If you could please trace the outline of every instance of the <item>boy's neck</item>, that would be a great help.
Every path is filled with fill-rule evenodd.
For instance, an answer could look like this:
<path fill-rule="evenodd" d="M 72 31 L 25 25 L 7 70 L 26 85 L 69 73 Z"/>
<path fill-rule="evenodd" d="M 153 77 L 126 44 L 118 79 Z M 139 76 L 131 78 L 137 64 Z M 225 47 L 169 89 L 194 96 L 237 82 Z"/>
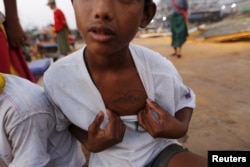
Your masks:
<path fill-rule="evenodd" d="M 112 71 L 116 71 L 121 70 L 127 68 L 132 65 L 134 65 L 132 57 L 129 51 L 117 54 L 109 55 L 99 55 L 95 54 L 95 55 L 90 53 L 85 50 L 84 53 L 84 60 L 86 64 L 86 65 L 90 71 L 103 72 Z"/>

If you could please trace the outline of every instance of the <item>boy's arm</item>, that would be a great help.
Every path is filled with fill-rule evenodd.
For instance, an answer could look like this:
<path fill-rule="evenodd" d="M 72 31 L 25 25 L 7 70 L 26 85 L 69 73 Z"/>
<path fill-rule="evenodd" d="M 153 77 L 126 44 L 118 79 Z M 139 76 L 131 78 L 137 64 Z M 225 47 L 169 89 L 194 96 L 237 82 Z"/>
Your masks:
<path fill-rule="evenodd" d="M 22 166 L 29 167 L 42 166 L 46 166 L 50 159 L 50 155 L 47 152 L 48 137 L 50 136 L 51 132 L 54 128 L 54 124 L 55 120 L 53 119 L 52 115 L 45 113 L 37 114 L 33 115 L 19 123 L 15 121 L 17 117 L 15 114 L 8 114 L 6 124 L 4 125 L 6 128 L 6 135 L 11 146 L 13 155 L 13 159 L 9 163 L 8 165 L 14 167 L 18 167 Z M 18 124 L 13 127 L 14 123 Z"/>
<path fill-rule="evenodd" d="M 78 127 L 73 124 L 72 123 L 69 127 L 69 130 L 74 137 L 83 145 L 86 147 L 86 146 L 88 139 L 88 132 Z"/>
<path fill-rule="evenodd" d="M 174 117 L 162 108 L 156 103 L 148 99 L 147 104 L 144 110 L 139 112 L 138 115 L 139 123 L 142 128 L 143 128 L 154 137 L 170 138 L 177 139 L 182 137 L 187 133 L 190 120 L 192 115 L 193 109 L 188 107 L 180 109 L 181 110 L 177 111 Z M 152 112 L 156 112 L 158 116 L 158 118 L 156 118 L 152 116 Z"/>
<path fill-rule="evenodd" d="M 6 19 L 17 19 L 18 21 L 18 17 L 17 6 L 16 0 L 4 0 L 5 11 Z"/>
<path fill-rule="evenodd" d="M 109 121 L 106 126 L 105 129 L 101 129 L 100 127 L 104 119 L 104 114 L 103 112 L 99 112 L 92 123 L 91 124 L 88 129 L 88 131 L 83 130 L 78 127 L 74 125 L 70 125 L 69 130 L 84 146 L 88 151 L 96 153 L 104 150 L 119 143 L 123 140 L 123 138 L 125 131 L 125 126 L 118 115 L 108 110 L 107 111 L 109 117 Z"/>
<path fill-rule="evenodd" d="M 193 110 L 194 109 L 190 108 L 186 107 L 187 108 L 183 108 L 176 112 L 175 117 L 177 120 L 181 122 L 182 126 L 183 133 L 182 133 L 181 137 L 182 137 L 187 133 L 190 121 L 192 116 Z"/>
<path fill-rule="evenodd" d="M 27 42 L 27 38 L 20 24 L 18 16 L 17 5 L 16 0 L 4 0 L 5 12 L 6 18 L 4 24 L 5 25 L 5 29 L 9 43 L 12 47 L 19 47 L 26 43 Z"/>

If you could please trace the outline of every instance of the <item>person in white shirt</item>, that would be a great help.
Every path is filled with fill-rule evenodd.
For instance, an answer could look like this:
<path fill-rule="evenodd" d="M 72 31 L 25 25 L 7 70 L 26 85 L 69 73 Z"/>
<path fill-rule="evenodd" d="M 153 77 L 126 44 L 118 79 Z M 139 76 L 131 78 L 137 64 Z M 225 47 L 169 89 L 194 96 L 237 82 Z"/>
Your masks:
<path fill-rule="evenodd" d="M 12 167 L 82 167 L 85 162 L 85 158 L 81 149 L 80 143 L 71 135 L 67 129 L 60 131 L 56 131 L 56 123 L 55 112 L 58 112 L 56 108 L 48 100 L 42 87 L 22 78 L 13 75 L 0 73 L 0 166 L 3 167 L 7 166 Z"/>
<path fill-rule="evenodd" d="M 158 53 L 141 46 L 130 44 L 139 27 L 144 28 L 149 24 L 156 11 L 156 5 L 150 0 L 93 0 L 89 1 L 73 0 L 73 5 L 79 32 L 83 36 L 86 46 L 67 57 L 63 58 L 51 65 L 44 75 L 44 88 L 49 98 L 63 113 L 57 112 L 57 124 L 63 129 L 69 129 L 91 154 L 89 161 L 89 167 L 184 167 L 207 167 L 206 159 L 183 148 L 177 139 L 187 134 L 188 127 L 195 104 L 195 93 L 185 85 L 173 64 Z"/>

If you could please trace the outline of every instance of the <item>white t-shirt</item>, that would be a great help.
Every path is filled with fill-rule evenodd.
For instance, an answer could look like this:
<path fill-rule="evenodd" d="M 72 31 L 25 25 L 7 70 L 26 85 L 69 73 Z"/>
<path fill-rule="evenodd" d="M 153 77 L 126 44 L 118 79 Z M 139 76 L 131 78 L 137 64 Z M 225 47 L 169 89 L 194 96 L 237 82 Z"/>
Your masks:
<path fill-rule="evenodd" d="M 83 48 L 64 58 L 59 60 L 55 63 L 45 72 L 44 79 L 44 84 L 45 90 L 48 95 L 61 110 L 62 110 L 63 114 L 57 113 L 57 128 L 60 129 L 67 128 L 69 121 L 86 131 L 99 111 L 107 111 L 100 93 L 92 81 L 84 62 L 83 54 L 84 48 Z M 146 48 L 130 44 L 130 50 L 136 67 L 147 94 L 149 98 L 155 101 L 172 115 L 181 108 L 188 107 L 195 108 L 195 96 L 191 89 L 184 85 L 181 78 L 176 69 L 171 62 L 157 53 Z M 174 143 L 178 143 L 177 140 L 173 139 L 154 138 L 142 130 L 140 131 L 136 125 L 137 119 L 137 115 L 131 116 L 122 116 L 121 118 L 127 126 L 125 134 L 122 142 L 104 151 L 97 153 L 92 153 L 90 158 L 89 167 L 95 167 L 99 166 L 106 167 L 130 167 L 141 167 L 149 163 L 152 159 L 158 155 L 161 150 L 170 144 Z M 102 127 L 105 127 L 107 120 L 107 116 L 105 112 L 105 117 Z"/>
<path fill-rule="evenodd" d="M 0 160 L 1 167 L 4 167 L 3 163 L 11 167 L 82 167 L 85 162 L 85 158 L 80 145 L 69 132 L 67 129 L 59 132 L 55 131 L 55 107 L 48 100 L 44 92 L 43 88 L 25 79 L 16 76 L 4 74 L 4 75 L 0 74 L 0 77 L 5 76 L 5 85 L 2 93 L 0 93 Z"/>

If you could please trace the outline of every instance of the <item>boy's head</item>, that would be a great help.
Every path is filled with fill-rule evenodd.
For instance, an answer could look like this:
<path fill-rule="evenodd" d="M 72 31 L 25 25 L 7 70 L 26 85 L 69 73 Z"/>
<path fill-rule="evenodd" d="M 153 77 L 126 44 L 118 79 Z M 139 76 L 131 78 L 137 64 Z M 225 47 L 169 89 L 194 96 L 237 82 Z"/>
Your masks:
<path fill-rule="evenodd" d="M 48 1 L 47 5 L 52 9 L 54 9 L 56 7 L 56 3 L 55 0 L 48 0 Z"/>
<path fill-rule="evenodd" d="M 127 46 L 135 36 L 137 32 L 139 27 L 144 28 L 149 24 L 154 15 L 156 11 L 156 7 L 155 3 L 151 0 L 87 0 L 73 0 L 73 5 L 75 13 L 77 25 L 79 31 L 83 37 L 88 48 L 91 48 L 93 45 L 93 50 L 97 51 L 99 50 L 101 51 L 100 47 L 104 48 L 111 51 Z"/>
<path fill-rule="evenodd" d="M 153 1 L 151 0 L 145 0 L 144 7 L 145 12 L 146 11 L 149 10 L 150 6 L 151 5 Z"/>

